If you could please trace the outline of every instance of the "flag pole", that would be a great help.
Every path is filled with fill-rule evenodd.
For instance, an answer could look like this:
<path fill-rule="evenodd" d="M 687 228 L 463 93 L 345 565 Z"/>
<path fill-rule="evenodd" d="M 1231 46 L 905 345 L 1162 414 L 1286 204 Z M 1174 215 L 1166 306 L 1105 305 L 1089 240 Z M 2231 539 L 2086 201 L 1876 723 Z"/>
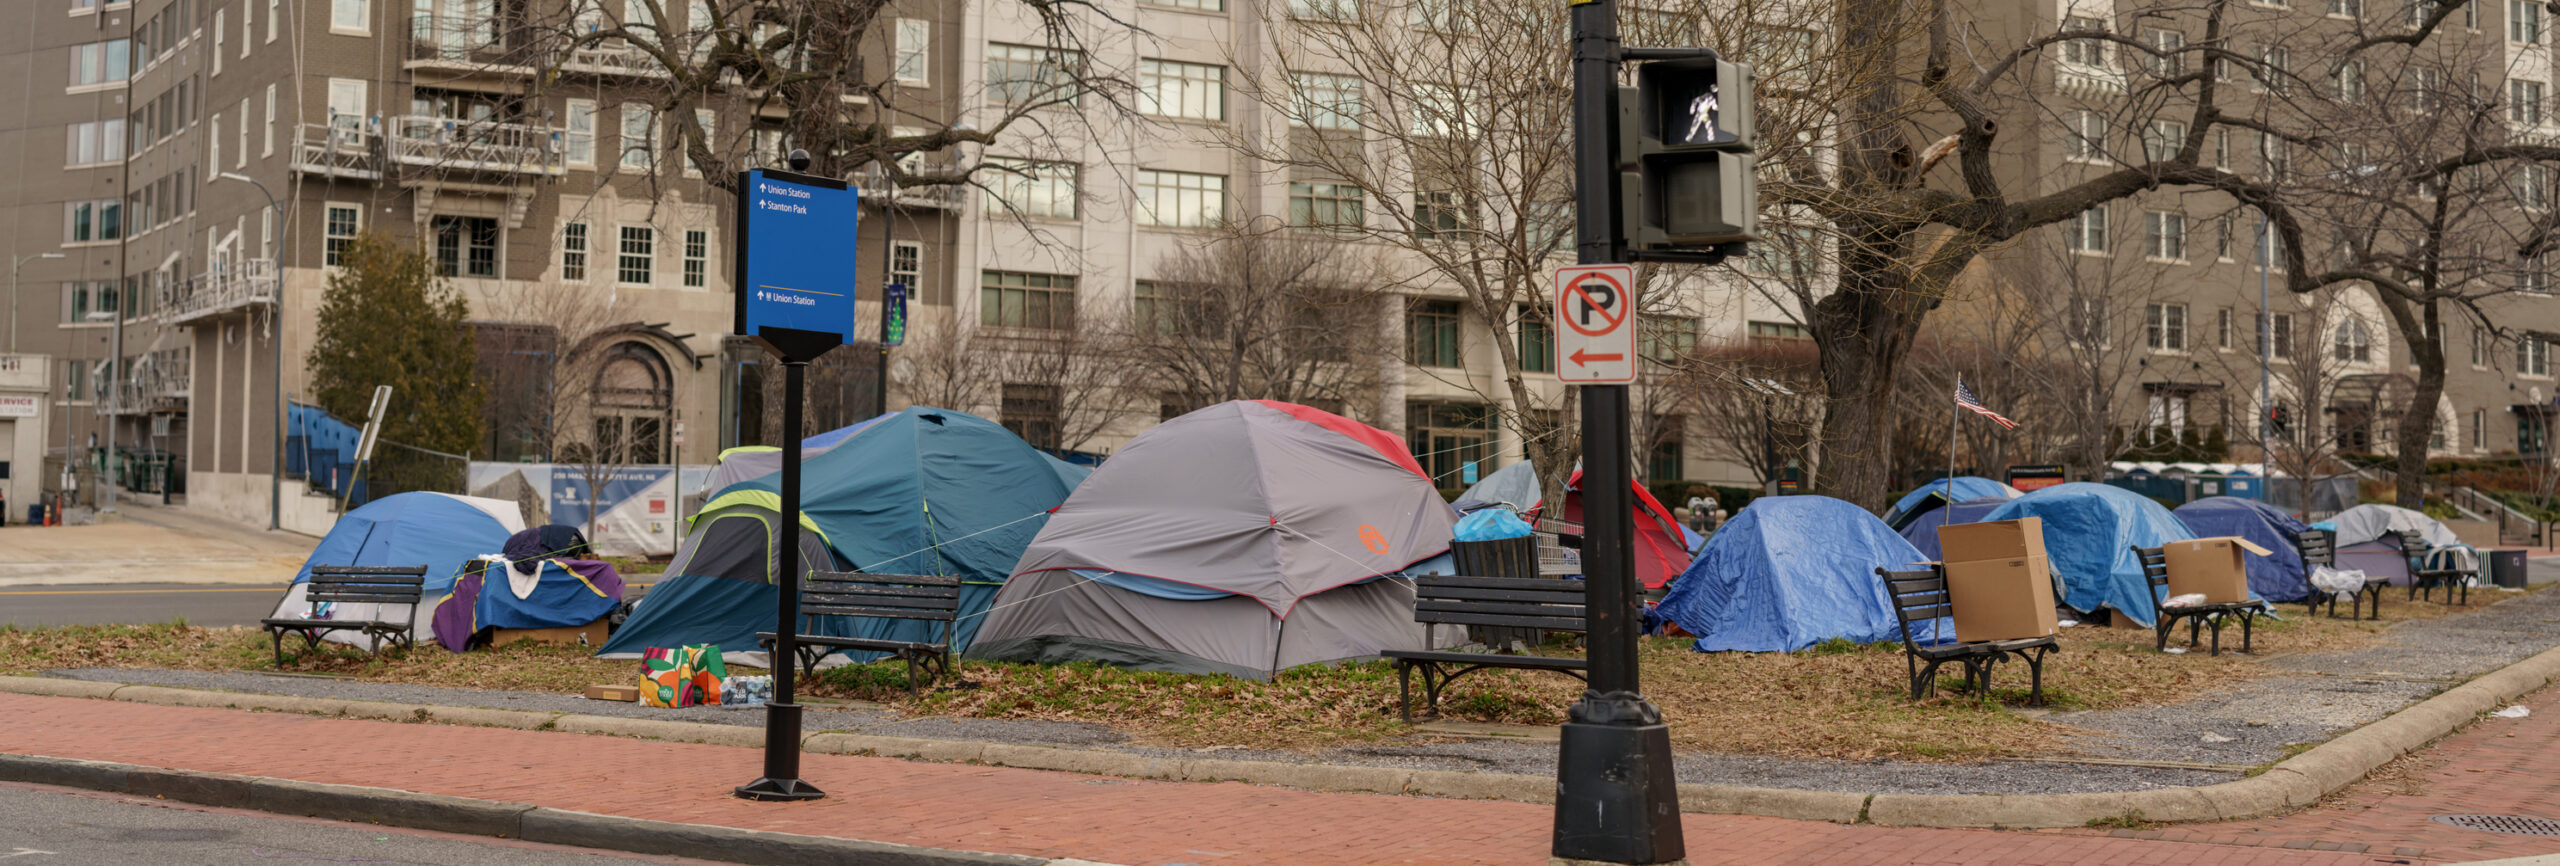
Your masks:
<path fill-rule="evenodd" d="M 1956 445 L 1959 417 L 1958 411 L 1961 407 L 1956 405 L 1951 394 L 1950 417 L 1950 434 L 1948 456 L 1948 470 L 1945 478 L 1946 496 L 1950 505 L 1956 502 L 1953 487 L 1953 480 L 1955 476 L 1956 456 Z M 1957 393 L 1961 393 L 1963 388 L 1960 373 L 1957 377 Z"/>

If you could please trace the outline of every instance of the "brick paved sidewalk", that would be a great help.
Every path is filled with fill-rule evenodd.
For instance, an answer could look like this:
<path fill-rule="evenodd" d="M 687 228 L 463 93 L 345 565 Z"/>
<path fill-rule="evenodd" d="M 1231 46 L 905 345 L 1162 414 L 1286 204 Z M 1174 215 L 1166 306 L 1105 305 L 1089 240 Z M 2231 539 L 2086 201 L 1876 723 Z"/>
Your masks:
<path fill-rule="evenodd" d="M 1142 781 L 1027 770 L 828 755 L 806 755 L 803 775 L 834 796 L 809 803 L 748 803 L 727 794 L 761 768 L 756 750 L 545 732 L 339 719 L 64 698 L 0 695 L 0 716 L 21 720 L 0 742 L 10 752 L 411 790 L 651 819 L 1052 857 L 1075 857 L 1136 866 L 1282 864 L 1543 864 L 1552 812 L 1532 804 L 1312 792 L 1266 786 Z M 1745 817 L 1691 815 L 1685 818 L 1692 862 L 1699 864 L 2360 864 L 2415 862 L 2380 849 L 2359 853 L 2055 832 L 1899 829 Z M 2514 775 L 2538 779 L 2493 792 L 2501 798 L 2532 797 L 2560 785 L 2560 756 L 2481 752 L 2478 759 L 2523 762 Z M 2433 852 L 2454 853 L 2471 836 L 2416 839 L 2423 829 L 2404 834 Z M 2314 821 L 2353 827 L 2355 818 L 2325 809 L 2274 824 Z M 2506 843 L 2497 852 L 2560 853 L 2560 839 L 2539 846 Z M 350 741 L 379 745 L 354 750 L 308 744 Z M 2536 719 L 2560 726 L 2560 710 Z"/>

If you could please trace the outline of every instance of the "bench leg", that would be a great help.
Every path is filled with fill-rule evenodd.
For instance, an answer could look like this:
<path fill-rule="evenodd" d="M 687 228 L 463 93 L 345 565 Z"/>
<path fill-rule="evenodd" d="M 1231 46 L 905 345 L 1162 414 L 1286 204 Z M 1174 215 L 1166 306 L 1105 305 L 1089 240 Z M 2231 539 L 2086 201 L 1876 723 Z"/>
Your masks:
<path fill-rule="evenodd" d="M 2254 610 L 2246 610 L 2241 613 L 2241 622 L 2243 626 L 2243 648 L 2239 651 L 2245 654 L 2253 654 L 2253 636 L 2254 618 L 2261 612 Z"/>
<path fill-rule="evenodd" d="M 2203 617 L 2189 616 L 2187 618 L 2190 629 L 2190 640 L 2188 645 L 2191 649 L 2200 643 L 2203 621 Z"/>
<path fill-rule="evenodd" d="M 2219 657 L 2219 637 L 2226 623 L 2226 615 L 2218 612 L 2210 617 L 2210 624 L 2212 637 L 2210 654 Z"/>
<path fill-rule="evenodd" d="M 2031 674 L 2031 688 L 2030 701 L 2032 706 L 2045 706 L 2045 700 L 2041 691 L 2041 679 L 2042 665 L 2047 649 L 2039 647 L 2030 654 L 2022 652 L 2030 666 Z"/>
<path fill-rule="evenodd" d="M 2154 612 L 2158 620 L 2155 624 L 2155 651 L 2165 652 L 2167 640 L 2170 632 L 2174 627 L 2176 619 L 2165 612 Z"/>

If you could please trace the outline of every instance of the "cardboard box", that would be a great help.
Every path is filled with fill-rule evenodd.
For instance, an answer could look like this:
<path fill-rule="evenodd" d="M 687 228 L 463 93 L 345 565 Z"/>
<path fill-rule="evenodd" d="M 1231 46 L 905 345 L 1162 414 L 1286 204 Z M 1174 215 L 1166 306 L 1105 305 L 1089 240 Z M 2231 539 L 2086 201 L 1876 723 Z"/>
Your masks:
<path fill-rule="evenodd" d="M 599 700 L 629 702 L 636 702 L 639 697 L 639 688 L 635 685 L 590 685 L 585 691 L 585 697 L 592 700 Z"/>
<path fill-rule="evenodd" d="M 2054 635 L 2059 627 L 2040 517 L 1998 522 L 1948 525 L 1938 528 L 1957 638 L 1968 642 L 2044 637 Z"/>
<path fill-rule="evenodd" d="M 600 619 L 583 626 L 536 629 L 494 629 L 490 641 L 491 647 L 501 647 L 512 643 L 529 641 L 544 644 L 600 647 L 606 640 L 608 628 L 605 620 Z"/>
<path fill-rule="evenodd" d="M 2204 594 L 2208 603 L 2243 602 L 2249 600 L 2244 558 L 2250 554 L 2264 556 L 2271 552 L 2240 537 L 2215 537 L 2184 541 L 2169 542 L 2163 545 L 2167 568 L 2168 595 Z"/>

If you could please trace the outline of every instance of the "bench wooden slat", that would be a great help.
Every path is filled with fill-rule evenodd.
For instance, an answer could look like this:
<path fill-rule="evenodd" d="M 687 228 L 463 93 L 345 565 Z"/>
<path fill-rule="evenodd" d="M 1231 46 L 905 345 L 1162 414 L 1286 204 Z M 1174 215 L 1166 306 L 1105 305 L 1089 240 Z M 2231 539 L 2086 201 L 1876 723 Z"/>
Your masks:
<path fill-rule="evenodd" d="M 307 600 L 316 603 L 358 603 L 404 605 L 419 603 L 423 598 L 418 594 L 367 593 L 353 592 L 313 592 L 306 596 Z"/>
<path fill-rule="evenodd" d="M 411 576 L 423 578 L 427 570 L 426 566 L 314 566 L 312 572 L 314 577 L 325 575 L 386 576 Z"/>
<path fill-rule="evenodd" d="M 942 650 L 942 644 L 910 641 L 802 634 L 795 636 L 795 643 L 807 646 L 821 646 L 886 651 L 909 650 Z M 758 633 L 759 645 L 770 647 L 776 640 L 775 633 Z"/>
<path fill-rule="evenodd" d="M 1415 606 L 1420 611 L 1455 612 L 1512 615 L 1567 616 L 1579 617 L 1583 615 L 1586 605 L 1529 602 L 1479 601 L 1431 599 L 1420 599 Z"/>
<path fill-rule="evenodd" d="M 1515 655 L 1493 655 L 1436 651 L 1391 651 L 1381 653 L 1385 658 L 1472 664 L 1494 664 L 1507 667 L 1567 669 L 1588 669 L 1588 659 L 1560 657 Z"/>
<path fill-rule="evenodd" d="M 809 583 L 803 585 L 803 592 L 819 592 L 835 594 L 853 594 L 892 597 L 935 598 L 958 599 L 962 593 L 960 587 L 915 587 L 832 582 L 828 583 Z"/>
<path fill-rule="evenodd" d="M 1582 603 L 1583 594 L 1579 589 L 1569 592 L 1547 589 L 1531 590 L 1425 586 L 1418 589 L 1418 597 L 1423 600 L 1475 600 L 1577 605 Z M 1566 583 L 1570 581 L 1546 581 L 1552 583 Z"/>
<path fill-rule="evenodd" d="M 957 610 L 961 601 L 957 596 L 924 598 L 900 596 L 891 596 L 869 593 L 851 593 L 835 591 L 806 591 L 801 596 L 803 605 L 846 605 L 880 607 L 911 608 L 925 610 Z"/>
<path fill-rule="evenodd" d="M 923 611 L 906 608 L 886 608 L 849 605 L 810 605 L 804 604 L 801 611 L 803 616 L 843 616 L 919 620 L 945 622 L 955 619 L 951 611 Z"/>
<path fill-rule="evenodd" d="M 860 572 L 822 572 L 811 572 L 807 582 L 898 586 L 905 585 L 928 587 L 959 587 L 963 580 L 958 576 L 879 574 Z"/>
<path fill-rule="evenodd" d="M 1433 611 L 1418 611 L 1416 617 L 1417 622 L 1431 623 L 1521 627 L 1581 633 L 1588 627 L 1585 619 L 1580 616 L 1566 617 L 1544 616 L 1514 616 Z"/>
<path fill-rule="evenodd" d="M 1546 589 L 1557 592 L 1580 593 L 1584 592 L 1585 582 L 1579 581 L 1538 578 L 1476 577 L 1468 576 L 1435 576 L 1416 576 L 1417 591 L 1424 587 L 1457 587 L 1483 589 Z"/>

